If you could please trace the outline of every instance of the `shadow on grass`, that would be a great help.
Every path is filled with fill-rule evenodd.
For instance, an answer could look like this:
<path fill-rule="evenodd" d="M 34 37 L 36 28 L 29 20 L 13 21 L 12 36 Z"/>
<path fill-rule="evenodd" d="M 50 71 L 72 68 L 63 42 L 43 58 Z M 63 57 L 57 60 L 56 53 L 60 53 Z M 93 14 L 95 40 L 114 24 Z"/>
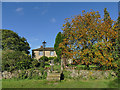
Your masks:
<path fill-rule="evenodd" d="M 108 84 L 109 88 L 114 88 L 118 88 L 120 84 L 120 82 L 117 77 L 116 79 L 112 81 Z M 116 89 L 116 90 L 117 90 L 118 89 Z"/>
<path fill-rule="evenodd" d="M 64 80 L 64 75 L 62 71 L 60 78 L 60 82 L 62 80 Z"/>

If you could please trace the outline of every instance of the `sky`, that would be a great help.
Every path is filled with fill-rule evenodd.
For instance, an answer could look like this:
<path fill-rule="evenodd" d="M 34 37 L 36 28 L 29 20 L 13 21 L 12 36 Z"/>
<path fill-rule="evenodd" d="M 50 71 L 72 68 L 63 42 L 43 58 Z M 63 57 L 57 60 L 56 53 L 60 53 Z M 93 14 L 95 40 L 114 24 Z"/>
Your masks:
<path fill-rule="evenodd" d="M 26 38 L 31 48 L 30 51 L 33 49 L 39 48 L 44 40 L 47 42 L 46 45 L 46 47 L 54 47 L 55 39 L 58 32 L 62 32 L 62 25 L 64 24 L 65 18 L 71 18 L 71 16 L 82 14 L 82 10 L 85 10 L 86 12 L 90 12 L 90 9 L 93 9 L 95 11 L 99 11 L 100 14 L 103 19 L 104 13 L 104 8 L 107 8 L 107 10 L 110 14 L 110 15 L 113 20 L 117 20 L 118 14 L 118 3 L 116 2 L 3 2 L 2 5 L 2 29 L 6 29 L 11 30 L 17 33 L 19 36 L 24 37 Z"/>

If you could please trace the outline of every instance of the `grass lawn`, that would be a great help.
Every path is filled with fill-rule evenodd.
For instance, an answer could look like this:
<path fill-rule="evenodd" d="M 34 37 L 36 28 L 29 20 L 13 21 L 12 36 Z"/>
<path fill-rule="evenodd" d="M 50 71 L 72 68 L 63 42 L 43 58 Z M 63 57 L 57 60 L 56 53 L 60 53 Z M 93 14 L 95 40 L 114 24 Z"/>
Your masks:
<path fill-rule="evenodd" d="M 85 65 L 72 65 L 70 66 L 75 66 L 79 68 L 80 67 L 85 67 Z M 54 68 L 60 68 L 62 66 L 60 65 L 54 65 Z M 98 67 L 95 65 L 89 65 L 89 67 Z M 45 65 L 45 67 L 52 67 L 49 65 Z"/>
<path fill-rule="evenodd" d="M 39 80 L 33 80 L 35 79 L 27 80 L 28 79 L 22 80 L 17 80 L 19 81 L 12 79 L 14 80 L 4 80 L 6 79 L 2 80 L 2 88 L 117 88 L 117 84 L 112 81 L 114 80 L 93 80 L 87 81 L 77 80 L 73 80 L 69 79 L 61 81 L 62 82 L 58 81 L 60 82 L 56 81 L 58 82 L 53 81 Z"/>
<path fill-rule="evenodd" d="M 85 67 L 85 65 L 76 65 L 76 67 Z M 89 65 L 89 67 L 98 67 L 95 65 Z"/>

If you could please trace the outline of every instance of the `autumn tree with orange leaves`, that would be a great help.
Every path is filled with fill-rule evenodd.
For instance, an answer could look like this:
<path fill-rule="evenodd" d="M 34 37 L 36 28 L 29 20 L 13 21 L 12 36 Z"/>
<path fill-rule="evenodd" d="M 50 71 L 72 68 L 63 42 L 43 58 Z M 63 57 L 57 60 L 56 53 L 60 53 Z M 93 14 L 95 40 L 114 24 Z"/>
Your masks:
<path fill-rule="evenodd" d="M 118 32 L 117 34 L 118 28 L 117 29 L 118 23 L 117 25 L 116 21 L 111 20 L 110 16 L 105 7 L 104 12 L 104 17 L 102 20 L 98 11 L 96 12 L 92 10 L 93 11 L 89 12 L 82 11 L 82 15 L 77 15 L 72 18 L 66 18 L 65 20 L 65 24 L 63 24 L 63 34 L 65 38 L 63 40 L 59 45 L 60 48 L 62 48 L 62 57 L 67 56 L 65 57 L 74 59 L 77 63 L 82 64 L 84 63 L 87 66 L 85 67 L 89 67 L 90 64 L 95 64 L 99 66 L 100 68 L 103 67 L 110 68 L 112 67 L 117 68 L 118 64 L 118 57 L 114 56 L 117 54 L 113 53 L 117 50 L 116 48 L 117 42 L 116 44 L 118 37 Z"/>

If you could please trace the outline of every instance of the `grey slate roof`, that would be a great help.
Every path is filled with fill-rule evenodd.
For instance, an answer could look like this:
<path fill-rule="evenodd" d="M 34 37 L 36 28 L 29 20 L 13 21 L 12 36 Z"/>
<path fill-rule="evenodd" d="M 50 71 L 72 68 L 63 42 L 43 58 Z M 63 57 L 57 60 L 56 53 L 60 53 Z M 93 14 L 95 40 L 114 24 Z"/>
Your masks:
<path fill-rule="evenodd" d="M 45 51 L 55 51 L 53 47 L 47 47 L 46 46 Z M 36 48 L 38 49 L 34 49 L 31 51 L 43 51 L 43 48 Z"/>

